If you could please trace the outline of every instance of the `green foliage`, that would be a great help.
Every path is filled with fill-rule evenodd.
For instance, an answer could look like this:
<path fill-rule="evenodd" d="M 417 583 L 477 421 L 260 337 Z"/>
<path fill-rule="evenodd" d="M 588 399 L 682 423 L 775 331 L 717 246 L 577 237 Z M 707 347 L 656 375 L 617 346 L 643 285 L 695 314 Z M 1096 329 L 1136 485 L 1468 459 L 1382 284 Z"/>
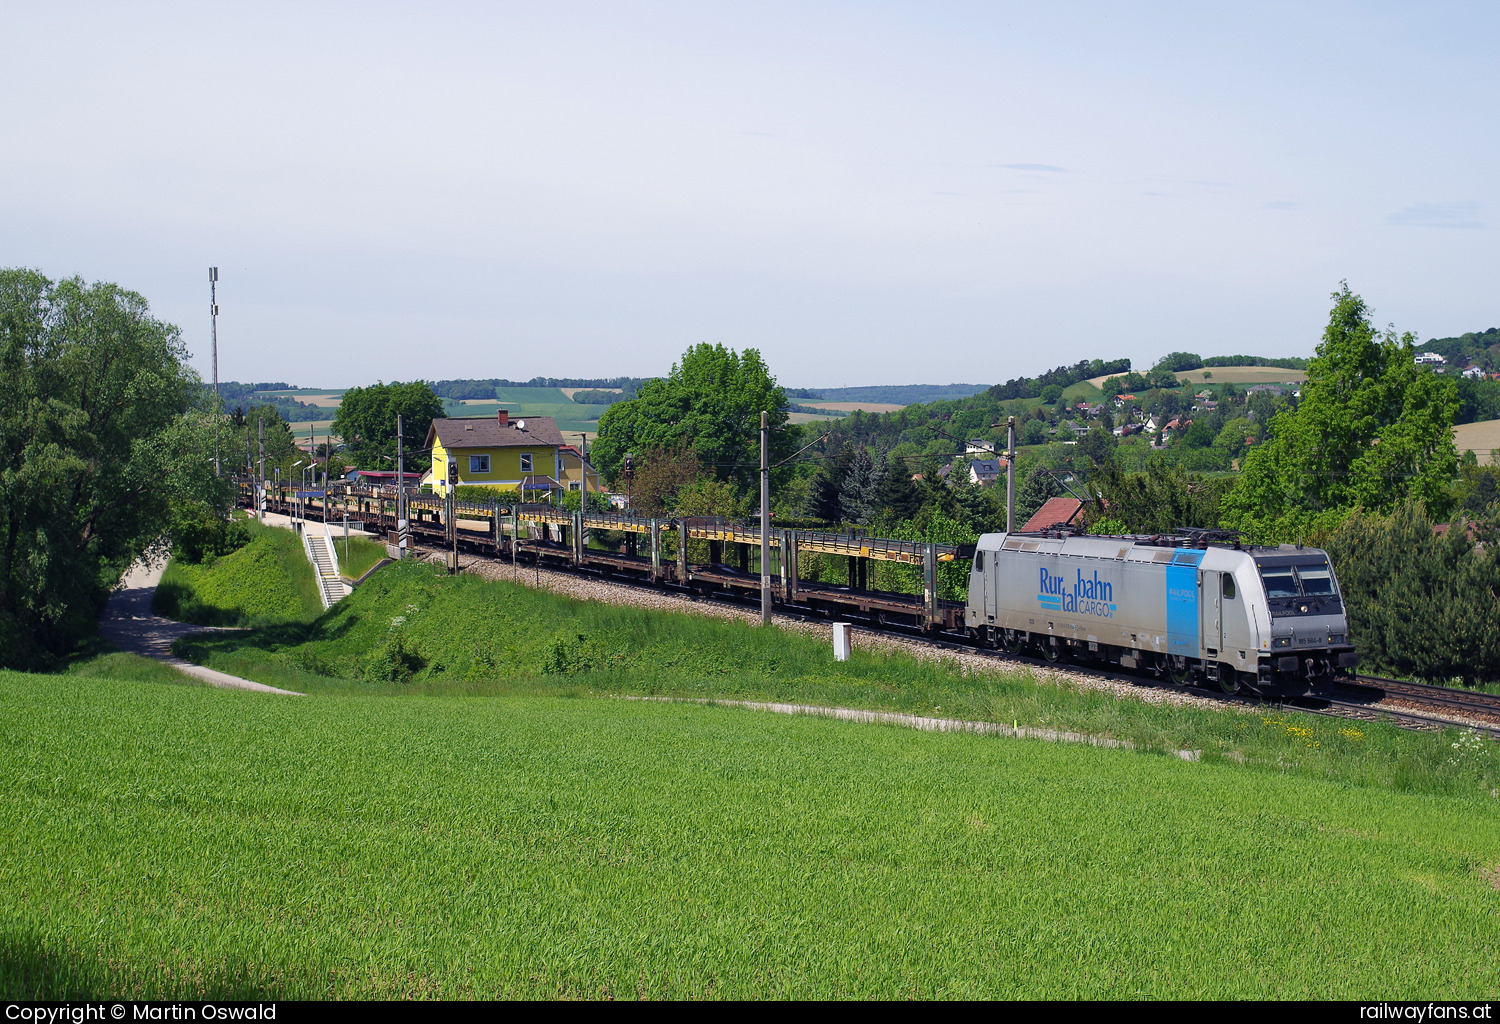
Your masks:
<path fill-rule="evenodd" d="M 1049 468 L 1039 462 L 1035 464 L 1016 487 L 1015 514 L 1015 529 L 1020 530 L 1034 514 L 1051 498 L 1062 496 L 1067 493 Z"/>
<path fill-rule="evenodd" d="M 92 630 L 106 593 L 130 560 L 164 533 L 177 503 L 198 503 L 196 520 L 226 513 L 230 492 L 212 474 L 213 422 L 201 414 L 189 420 L 185 415 L 203 392 L 175 327 L 152 318 L 145 298 L 108 283 L 87 284 L 80 278 L 54 282 L 31 270 L 0 270 L 0 665 L 40 665 L 56 659 Z"/>
<path fill-rule="evenodd" d="M 760 458 L 760 413 L 769 412 L 771 464 L 775 465 L 794 451 L 787 429 L 787 398 L 754 348 L 742 352 L 704 343 L 689 349 L 667 377 L 642 384 L 636 399 L 612 405 L 599 419 L 599 435 L 591 450 L 595 464 L 606 477 L 617 482 L 626 453 L 639 455 L 647 451 L 695 448 L 704 468 L 721 480 L 734 482 L 743 494 L 754 491 Z M 784 479 L 787 473 L 778 470 L 776 479 Z"/>
<path fill-rule="evenodd" d="M 597 390 L 579 390 L 572 395 L 572 401 L 577 404 L 584 405 L 610 405 L 616 402 L 627 400 L 633 396 L 618 392 Z"/>
<path fill-rule="evenodd" d="M 169 523 L 173 557 L 182 561 L 194 564 L 229 553 L 243 546 L 251 537 L 243 521 L 226 518 L 219 510 L 202 501 L 181 501 L 172 508 Z"/>
<path fill-rule="evenodd" d="M 1456 381 L 1459 406 L 1454 422 L 1459 424 L 1500 419 L 1500 380 L 1478 379 L 1459 377 Z"/>
<path fill-rule="evenodd" d="M 1271 366 L 1275 367 L 1302 370 L 1307 368 L 1310 360 L 1300 357 L 1285 357 L 1277 358 L 1249 355 L 1208 356 L 1202 360 L 1201 366 L 1209 367 Z"/>
<path fill-rule="evenodd" d="M 1500 552 L 1492 528 L 1477 531 L 1488 542 L 1477 546 L 1462 519 L 1441 536 L 1434 532 L 1432 522 L 1416 502 L 1407 501 L 1387 515 L 1356 512 L 1320 541 L 1335 565 L 1349 618 L 1350 634 L 1361 655 L 1361 667 L 1402 677 L 1446 682 L 1457 678 L 1470 685 L 1500 681 Z"/>
<path fill-rule="evenodd" d="M 1392 329 L 1380 335 L 1370 324 L 1367 305 L 1345 285 L 1337 294 L 1327 330 L 1308 369 L 1300 404 L 1277 415 L 1270 425 L 1272 437 L 1246 455 L 1239 483 L 1225 501 L 1224 522 L 1261 540 L 1287 540 L 1330 527 L 1353 509 L 1388 510 L 1410 497 L 1441 513 L 1458 463 L 1451 430 L 1458 402 L 1453 382 L 1413 365 L 1413 336 L 1397 337 Z"/>
<path fill-rule="evenodd" d="M 906 385 L 862 386 L 837 388 L 793 389 L 788 392 L 789 397 L 797 399 L 841 403 L 867 402 L 874 404 L 890 404 L 905 405 L 966 398 L 987 390 L 987 385 L 961 384 L 939 385 L 914 384 Z"/>
<path fill-rule="evenodd" d="M 729 483 L 710 477 L 701 477 L 677 492 L 674 514 L 681 516 L 719 516 L 729 518 L 740 518 L 748 515 L 751 511 L 748 503 L 739 498 Z"/>
<path fill-rule="evenodd" d="M 360 468 L 377 470 L 394 468 L 397 452 L 396 431 L 397 415 L 402 417 L 404 454 L 406 470 L 420 472 L 430 467 L 430 453 L 424 451 L 426 436 L 433 420 L 444 415 L 443 402 L 426 382 L 415 381 L 407 383 L 396 382 L 349 389 L 344 393 L 332 430 L 346 442 L 348 459 Z"/>
<path fill-rule="evenodd" d="M 1203 360 L 1198 354 L 1187 352 L 1171 352 L 1157 361 L 1157 363 L 1152 367 L 1153 371 L 1164 370 L 1173 373 L 1188 371 L 1201 368 L 1204 364 Z"/>
<path fill-rule="evenodd" d="M 1042 396 L 1044 389 L 1050 386 L 1065 388 L 1094 377 L 1123 373 L 1129 370 L 1131 361 L 1127 358 L 1113 361 L 1085 360 L 1071 366 L 1059 366 L 1034 378 L 1016 378 L 994 386 L 988 393 L 993 399 L 1000 400 L 1034 398 Z"/>
<path fill-rule="evenodd" d="M 1451 366 L 1475 365 L 1487 371 L 1500 371 L 1500 328 L 1493 327 L 1481 332 L 1470 332 L 1459 336 L 1440 339 L 1432 339 L 1416 347 L 1417 352 L 1431 351 L 1441 354 Z"/>
<path fill-rule="evenodd" d="M 395 621 L 384 638 L 369 649 L 362 662 L 362 677 L 370 682 L 385 683 L 406 683 L 426 666 L 426 660 L 411 648 L 401 623 Z"/>
<path fill-rule="evenodd" d="M 252 471 L 258 472 L 260 465 L 261 438 L 260 427 L 264 424 L 264 461 L 266 476 L 271 477 L 273 467 L 284 466 L 299 454 L 296 439 L 276 404 L 265 403 L 237 412 L 235 429 L 227 432 L 224 438 L 225 464 L 243 469 L 248 445 Z"/>
<path fill-rule="evenodd" d="M 235 626 L 312 621 L 323 612 L 312 567 L 307 560 L 299 537 L 290 530 L 250 522 L 236 524 L 249 538 L 244 545 L 223 556 L 195 564 L 175 559 L 169 564 L 156 591 L 154 609 L 158 614 L 180 621 L 213 626 Z"/>
<path fill-rule="evenodd" d="M 1084 517 L 1092 522 L 1091 532 L 1170 534 L 1181 527 L 1213 527 L 1219 525 L 1222 500 L 1234 481 L 1227 478 L 1209 478 L 1189 473 L 1159 457 L 1152 459 L 1142 473 L 1125 473 L 1114 463 L 1108 464 L 1094 479 L 1092 486 L 1097 499 Z"/>

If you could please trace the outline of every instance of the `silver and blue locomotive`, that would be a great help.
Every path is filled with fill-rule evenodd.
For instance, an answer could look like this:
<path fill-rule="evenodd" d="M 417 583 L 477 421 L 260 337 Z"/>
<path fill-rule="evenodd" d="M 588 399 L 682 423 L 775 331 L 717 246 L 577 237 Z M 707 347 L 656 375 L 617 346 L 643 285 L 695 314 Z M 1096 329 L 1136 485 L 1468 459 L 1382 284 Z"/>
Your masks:
<path fill-rule="evenodd" d="M 1034 651 L 1054 661 L 1066 658 L 1147 670 L 1181 684 L 1209 684 L 1231 693 L 1243 687 L 1265 692 L 1297 691 L 1352 670 L 1356 662 L 1337 579 L 1328 556 L 1322 550 L 1290 546 L 1247 547 L 1203 533 L 1164 537 L 1105 537 L 1053 534 L 988 534 L 979 538 L 971 571 L 965 624 L 972 637 L 1013 652 Z"/>

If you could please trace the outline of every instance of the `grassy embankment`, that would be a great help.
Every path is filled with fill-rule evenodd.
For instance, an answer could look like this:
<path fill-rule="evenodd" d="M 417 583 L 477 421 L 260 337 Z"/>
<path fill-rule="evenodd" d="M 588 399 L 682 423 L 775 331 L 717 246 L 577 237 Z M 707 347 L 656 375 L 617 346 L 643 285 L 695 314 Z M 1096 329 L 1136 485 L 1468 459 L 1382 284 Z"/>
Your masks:
<path fill-rule="evenodd" d="M 361 537 L 350 537 L 346 539 L 339 535 L 339 526 L 332 526 L 334 537 L 333 541 L 339 563 L 339 572 L 346 578 L 356 580 L 382 559 L 387 557 L 384 543 Z"/>
<path fill-rule="evenodd" d="M 153 607 L 158 614 L 186 623 L 221 626 L 257 626 L 288 622 L 310 622 L 323 612 L 312 565 L 308 562 L 299 537 L 290 530 L 246 522 L 251 538 L 247 544 L 228 554 L 196 565 L 175 559 L 170 562 L 158 586 Z"/>
<path fill-rule="evenodd" d="M 181 640 L 177 649 L 194 662 L 285 689 L 328 694 L 386 694 L 538 696 L 624 694 L 784 701 L 888 710 L 1071 730 L 1122 739 L 1150 751 L 1200 750 L 1204 759 L 1402 790 L 1486 794 L 1500 784 L 1500 769 L 1486 744 L 1462 773 L 1450 764 L 1456 735 L 1417 735 L 1388 726 L 1274 713 L 1244 714 L 1150 705 L 1090 690 L 1039 682 L 1023 671 L 964 672 L 951 660 L 937 662 L 859 649 L 848 663 L 834 663 L 826 643 L 798 632 L 694 615 L 577 601 L 518 585 L 486 582 L 472 576 L 449 577 L 431 566 L 410 562 L 386 567 L 317 622 L 268 628 L 248 634 L 202 635 Z"/>
<path fill-rule="evenodd" d="M 1115 750 L 920 733 L 711 707 L 543 697 L 314 696 L 298 699 L 91 678 L 87 668 L 68 678 L 0 673 L 0 773 L 0 992 L 5 998 L 504 997 L 1051 997 L 1487 998 L 1500 984 L 1496 804 L 1488 795 L 1419 795 L 1225 762 L 1194 763 Z"/>

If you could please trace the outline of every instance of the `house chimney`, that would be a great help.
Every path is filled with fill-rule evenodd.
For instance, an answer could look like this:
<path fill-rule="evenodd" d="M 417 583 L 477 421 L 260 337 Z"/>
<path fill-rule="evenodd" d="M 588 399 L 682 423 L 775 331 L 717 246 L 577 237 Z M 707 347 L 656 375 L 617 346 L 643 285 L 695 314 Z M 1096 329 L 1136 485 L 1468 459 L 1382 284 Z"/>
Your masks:
<path fill-rule="evenodd" d="M 496 414 L 499 425 L 503 427 L 509 425 L 509 419 L 508 410 L 504 409 L 499 409 Z"/>

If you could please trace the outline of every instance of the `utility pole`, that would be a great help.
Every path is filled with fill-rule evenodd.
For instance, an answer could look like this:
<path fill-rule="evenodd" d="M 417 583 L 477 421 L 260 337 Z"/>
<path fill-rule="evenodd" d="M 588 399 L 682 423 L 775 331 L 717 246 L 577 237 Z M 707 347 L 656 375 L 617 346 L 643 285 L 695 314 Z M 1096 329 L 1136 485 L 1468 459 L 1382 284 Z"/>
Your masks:
<path fill-rule="evenodd" d="M 214 431 L 215 473 L 218 477 L 221 473 L 219 449 L 219 423 L 220 415 L 216 325 L 218 309 L 216 301 L 216 283 L 218 279 L 218 267 L 209 267 L 209 276 L 211 291 L 212 372 L 214 396 Z"/>
<path fill-rule="evenodd" d="M 1012 414 L 1008 419 L 1007 474 L 1007 534 L 1014 532 L 1015 490 L 1015 418 Z"/>
<path fill-rule="evenodd" d="M 254 491 L 257 503 L 257 517 L 258 521 L 264 522 L 264 485 L 265 479 L 264 472 L 265 452 L 264 421 L 262 417 L 258 419 L 259 451 L 258 471 Z"/>
<path fill-rule="evenodd" d="M 770 514 L 769 510 L 768 413 L 762 410 L 760 427 L 761 453 L 760 480 L 760 549 L 761 601 L 761 621 L 763 626 L 768 626 L 771 621 L 772 600 L 769 549 Z"/>
<path fill-rule="evenodd" d="M 404 502 L 404 460 L 403 437 L 403 420 L 402 415 L 397 413 L 397 486 L 396 511 L 398 543 L 398 557 L 404 559 L 405 555 L 405 546 L 403 539 L 407 524 L 405 519 Z"/>

